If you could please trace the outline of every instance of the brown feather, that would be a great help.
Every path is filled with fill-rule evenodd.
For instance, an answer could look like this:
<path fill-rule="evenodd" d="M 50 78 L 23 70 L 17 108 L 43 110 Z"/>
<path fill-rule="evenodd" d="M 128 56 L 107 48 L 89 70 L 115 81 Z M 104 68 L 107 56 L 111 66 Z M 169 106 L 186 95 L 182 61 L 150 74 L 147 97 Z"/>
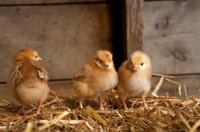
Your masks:
<path fill-rule="evenodd" d="M 73 76 L 74 80 L 76 80 L 81 81 L 85 83 L 89 83 L 93 81 L 94 81 L 94 77 L 91 73 L 90 75 L 89 72 L 87 72 L 90 68 L 90 66 L 88 65 L 84 65 L 84 66 L 74 73 L 74 78 Z"/>
<path fill-rule="evenodd" d="M 144 53 L 139 51 L 137 51 L 133 53 L 129 59 L 130 60 L 125 61 L 119 68 L 118 72 L 119 82 L 117 88 L 119 96 L 122 99 L 125 109 L 127 109 L 124 101 L 125 101 L 126 98 L 134 96 L 139 96 L 144 97 L 149 92 L 151 85 L 151 71 L 152 73 L 151 67 L 150 60 L 148 56 Z"/>
<path fill-rule="evenodd" d="M 20 66 L 22 65 L 18 65 L 14 67 L 13 68 L 11 71 L 11 72 L 8 77 L 8 82 L 11 87 L 14 88 L 16 84 L 17 84 L 21 81 L 22 75 L 20 71 Z"/>
<path fill-rule="evenodd" d="M 46 69 L 45 69 L 43 65 L 37 61 L 41 59 L 34 49 L 33 50 L 25 48 L 20 50 L 14 55 L 13 60 L 13 66 L 9 75 L 8 76 L 8 83 L 12 88 L 13 95 L 16 100 L 22 105 L 22 111 L 25 115 L 24 109 L 24 105 L 29 104 L 33 104 L 38 103 L 38 107 L 37 109 L 36 116 L 39 112 L 40 106 L 46 97 L 49 91 L 49 88 L 47 82 L 48 78 L 48 74 Z"/>
<path fill-rule="evenodd" d="M 117 73 L 114 67 L 114 65 L 112 59 L 112 55 L 110 52 L 103 50 L 99 50 L 101 51 L 98 51 L 92 61 L 82 67 L 76 72 L 75 73 L 73 77 L 73 87 L 74 85 L 76 95 L 80 98 L 84 98 L 89 99 L 99 98 L 100 100 L 100 109 L 103 108 L 103 107 L 101 103 L 101 99 L 104 97 L 108 90 L 112 89 L 113 88 L 117 85 L 118 80 L 117 75 Z M 81 102 L 80 105 L 81 106 L 82 105 Z"/>

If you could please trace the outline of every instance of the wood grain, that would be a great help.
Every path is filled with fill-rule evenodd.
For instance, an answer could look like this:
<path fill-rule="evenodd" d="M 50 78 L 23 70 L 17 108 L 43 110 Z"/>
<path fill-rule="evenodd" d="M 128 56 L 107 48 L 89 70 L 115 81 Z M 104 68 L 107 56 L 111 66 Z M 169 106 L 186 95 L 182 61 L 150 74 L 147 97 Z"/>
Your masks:
<path fill-rule="evenodd" d="M 62 95 L 62 96 L 67 98 L 68 97 L 70 98 L 74 96 L 75 94 L 75 93 L 74 89 L 72 85 L 72 81 L 55 81 L 47 83 L 49 84 L 49 88 L 57 93 Z M 2 99 L 6 100 L 10 102 L 14 102 L 14 103 L 18 104 L 16 100 L 12 97 L 12 92 L 10 87 L 6 84 L 0 84 L 0 99 Z"/>
<path fill-rule="evenodd" d="M 141 50 L 142 45 L 143 29 L 143 21 L 142 17 L 143 11 L 143 0 L 126 0 L 125 3 L 125 14 L 123 15 L 126 15 L 125 19 L 125 28 L 126 32 L 125 36 L 126 36 L 124 41 L 126 44 L 126 49 L 127 57 L 129 57 L 131 53 L 132 53 L 137 50 Z"/>
<path fill-rule="evenodd" d="M 172 1 L 158 2 L 160 1 L 152 2 L 146 2 L 144 6 L 144 43 L 142 49 L 144 51 L 150 56 L 152 63 L 153 73 L 172 74 L 195 73 L 199 73 L 200 71 L 199 65 L 200 59 L 200 48 L 199 44 L 200 40 L 200 24 L 199 26 L 200 18 L 200 13 L 199 15 L 200 7 L 200 1 L 196 0 L 190 1 Z"/>
<path fill-rule="evenodd" d="M 46 67 L 49 73 L 50 79 L 56 79 L 71 78 L 75 70 L 76 70 L 82 65 L 92 59 L 97 50 L 102 49 L 106 49 L 112 51 L 112 47 L 113 43 L 112 40 L 113 37 L 112 32 L 112 20 L 110 6 L 109 4 L 84 4 L 82 5 L 74 5 L 52 6 L 42 6 L 4 7 L 0 7 L 0 11 L 2 14 L 0 17 L 0 28 L 3 34 L 0 37 L 1 44 L 0 47 L 0 66 L 2 70 L 0 76 L 0 82 L 5 82 L 8 74 L 11 68 L 11 59 L 15 52 L 21 48 L 25 47 L 29 47 L 37 50 L 40 55 L 42 59 L 41 63 Z"/>
<path fill-rule="evenodd" d="M 16 4 L 14 5 L 19 4 L 19 5 L 28 4 L 46 4 L 61 3 L 70 3 L 68 4 L 73 3 L 88 3 L 103 2 L 107 2 L 110 0 L 1 0 L 0 3 L 0 5 L 11 5 Z"/>
<path fill-rule="evenodd" d="M 193 76 L 183 76 L 175 77 L 177 78 L 173 81 L 180 83 L 181 85 L 181 92 L 183 97 L 185 98 L 186 96 L 184 89 L 184 84 L 185 86 L 187 91 L 187 95 L 189 96 L 193 96 L 193 95 L 197 97 L 198 99 L 200 96 L 200 86 L 199 79 L 200 81 L 200 76 L 195 75 Z M 178 85 L 177 85 L 173 83 L 167 82 L 169 81 L 164 80 L 159 90 L 157 95 L 161 96 L 165 96 L 166 93 L 170 94 L 168 95 L 171 96 L 175 96 L 180 97 L 178 93 Z M 152 79 L 152 83 L 151 87 L 152 86 L 151 90 L 152 92 L 159 81 L 160 79 L 160 77 L 153 77 Z"/>

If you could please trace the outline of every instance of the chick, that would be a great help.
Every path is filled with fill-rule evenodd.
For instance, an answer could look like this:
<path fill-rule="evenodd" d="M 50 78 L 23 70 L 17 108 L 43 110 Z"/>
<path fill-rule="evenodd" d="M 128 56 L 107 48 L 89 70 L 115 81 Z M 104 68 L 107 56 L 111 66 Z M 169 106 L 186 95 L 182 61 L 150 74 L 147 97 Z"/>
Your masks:
<path fill-rule="evenodd" d="M 151 73 L 152 71 L 150 62 L 150 58 L 144 53 L 140 51 L 137 51 L 133 53 L 130 58 L 123 63 L 122 64 L 119 68 L 118 72 L 119 82 L 117 87 L 118 93 L 124 107 L 124 111 L 128 109 L 126 105 L 125 101 L 127 97 L 141 96 L 143 100 L 145 108 L 147 105 L 145 99 L 146 94 L 149 92 L 151 85 Z"/>
<path fill-rule="evenodd" d="M 36 116 L 39 114 L 41 105 L 42 103 L 45 99 L 49 91 L 49 88 L 47 82 L 48 78 L 48 74 L 46 70 L 43 65 L 42 65 L 37 61 L 42 60 L 36 51 L 32 49 L 28 48 L 25 48 L 21 49 L 14 55 L 13 60 L 13 65 L 11 70 L 8 76 L 8 83 L 12 88 L 12 92 L 15 99 L 20 103 L 22 107 L 20 112 L 26 116 L 26 113 L 24 109 L 25 105 L 29 104 L 33 104 L 37 103 L 37 107 Z"/>
<path fill-rule="evenodd" d="M 116 86 L 118 82 L 118 79 L 116 70 L 115 70 L 112 58 L 112 54 L 108 51 L 104 50 L 98 50 L 92 61 L 87 64 L 86 64 L 76 72 L 74 73 L 73 80 L 73 85 L 75 89 L 75 92 L 78 98 L 79 102 L 80 108 L 83 108 L 82 101 L 84 99 L 91 99 L 98 98 L 99 100 L 99 110 L 104 110 L 102 103 L 104 97 L 108 91 Z"/>

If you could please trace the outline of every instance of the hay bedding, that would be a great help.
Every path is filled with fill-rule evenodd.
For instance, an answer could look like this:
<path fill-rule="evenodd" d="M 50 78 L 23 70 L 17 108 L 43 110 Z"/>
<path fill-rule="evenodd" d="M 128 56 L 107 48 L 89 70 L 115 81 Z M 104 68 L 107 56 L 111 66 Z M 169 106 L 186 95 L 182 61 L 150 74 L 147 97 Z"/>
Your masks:
<path fill-rule="evenodd" d="M 128 111 L 123 111 L 122 106 L 117 97 L 116 90 L 111 90 L 108 94 L 104 101 L 104 111 L 97 111 L 98 107 L 98 101 L 96 100 L 88 101 L 90 100 L 85 100 L 84 103 L 85 109 L 79 109 L 78 107 L 79 105 L 76 97 L 66 99 L 62 97 L 62 95 L 57 94 L 51 90 L 46 100 L 43 104 L 41 108 L 40 114 L 36 117 L 27 118 L 19 114 L 20 107 L 12 103 L 8 102 L 4 100 L 0 100 L 0 131 L 5 132 L 9 131 L 18 132 L 24 131 L 27 132 L 47 131 L 51 132 L 68 131 L 76 131 L 80 132 L 85 131 L 98 131 L 102 132 L 109 131 L 123 132 L 134 131 L 144 132 L 177 131 L 188 131 L 192 132 L 196 130 L 200 124 L 199 117 L 200 119 L 200 111 L 199 100 L 192 96 L 188 97 L 185 87 L 185 92 L 186 98 L 166 97 L 158 97 L 156 94 L 162 84 L 163 80 L 167 80 L 167 76 L 162 76 L 160 81 L 157 86 L 152 93 L 153 96 L 147 96 L 147 100 L 148 108 L 144 108 L 141 98 L 131 98 L 127 100 L 127 105 L 130 110 Z M 28 105 L 25 109 L 31 112 L 35 112 L 36 107 L 32 105 Z M 173 81 L 168 78 L 172 83 L 179 84 Z M 180 93 L 180 86 L 179 88 L 179 95 L 182 96 L 182 93 Z"/>

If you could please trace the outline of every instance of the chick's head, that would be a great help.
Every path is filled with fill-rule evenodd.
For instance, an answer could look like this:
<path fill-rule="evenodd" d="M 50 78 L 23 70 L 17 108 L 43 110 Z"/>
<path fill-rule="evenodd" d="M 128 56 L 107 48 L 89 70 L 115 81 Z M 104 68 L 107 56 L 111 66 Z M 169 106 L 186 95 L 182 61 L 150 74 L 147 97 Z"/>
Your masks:
<path fill-rule="evenodd" d="M 94 58 L 95 65 L 96 64 L 99 68 L 107 70 L 113 67 L 113 65 L 112 54 L 108 51 L 104 50 L 100 50 L 98 51 L 97 52 Z"/>
<path fill-rule="evenodd" d="M 144 53 L 140 51 L 137 51 L 133 53 L 130 58 L 129 62 L 129 66 L 133 71 L 137 71 L 146 70 L 151 68 L 150 60 L 148 56 Z"/>
<path fill-rule="evenodd" d="M 36 52 L 38 51 L 28 48 L 22 48 L 24 49 L 20 49 L 14 56 L 13 59 L 13 63 L 19 61 L 28 60 L 32 60 L 37 61 L 42 60 L 38 53 Z"/>

